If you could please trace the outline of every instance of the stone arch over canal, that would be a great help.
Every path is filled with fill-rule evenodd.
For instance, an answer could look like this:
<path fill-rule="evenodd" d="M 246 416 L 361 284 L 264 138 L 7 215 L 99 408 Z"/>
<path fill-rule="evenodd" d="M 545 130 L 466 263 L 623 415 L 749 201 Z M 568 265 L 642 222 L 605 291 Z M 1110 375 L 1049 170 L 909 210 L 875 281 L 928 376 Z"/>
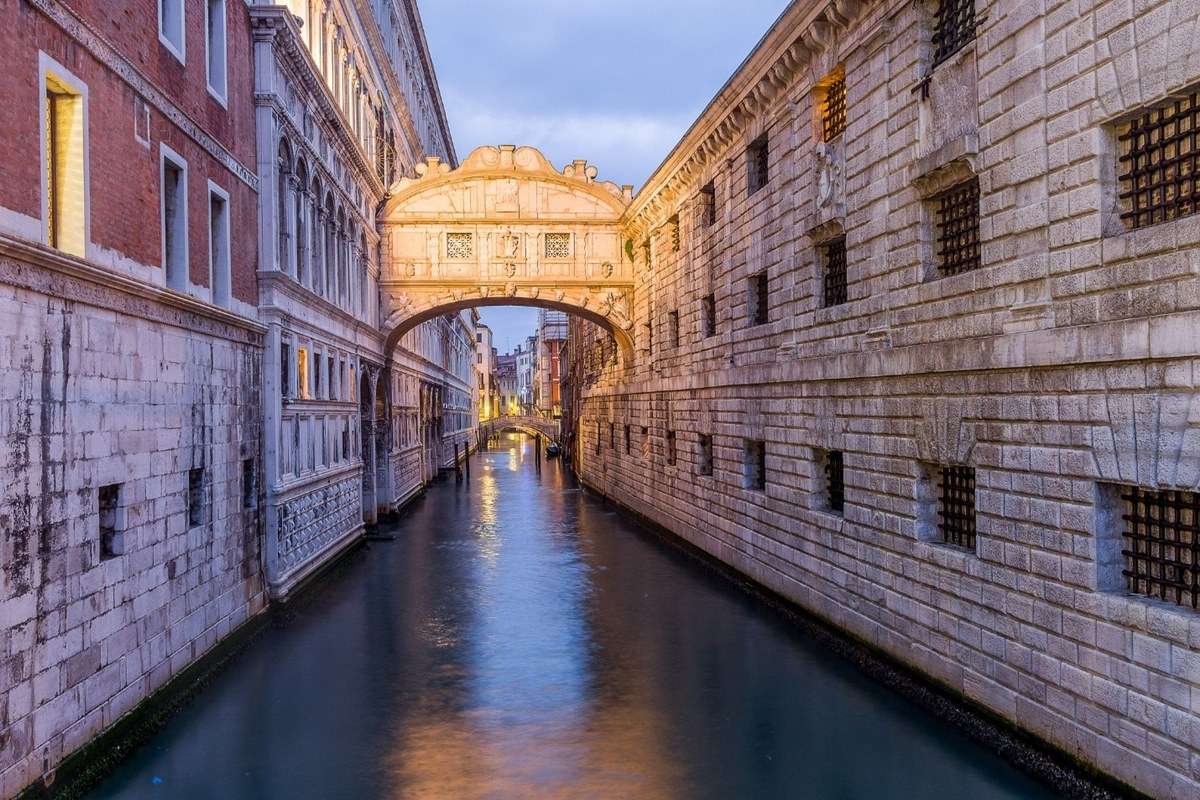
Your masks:
<path fill-rule="evenodd" d="M 632 199 L 632 188 L 596 180 L 597 168 L 578 160 L 558 171 L 536 148 L 505 146 L 476 148 L 456 170 L 432 156 L 417 167 L 417 177 L 398 180 L 379 216 L 381 239 L 381 285 L 388 353 L 405 333 L 426 320 L 470 307 L 504 305 L 536 306 L 561 310 L 596 323 L 613 336 L 625 365 L 632 363 L 634 263 L 623 240 L 620 221 Z"/>

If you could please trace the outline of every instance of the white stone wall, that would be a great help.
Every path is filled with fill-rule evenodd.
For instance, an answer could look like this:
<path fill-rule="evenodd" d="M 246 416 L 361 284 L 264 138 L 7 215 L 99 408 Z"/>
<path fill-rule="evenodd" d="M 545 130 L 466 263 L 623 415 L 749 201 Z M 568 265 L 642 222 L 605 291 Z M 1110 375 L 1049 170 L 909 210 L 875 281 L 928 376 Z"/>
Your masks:
<path fill-rule="evenodd" d="M 58 295 L 90 298 L 91 302 L 53 297 L 0 280 L 0 473 L 0 767 L 0 796 L 9 797 L 114 721 L 265 605 L 259 567 L 257 482 L 244 493 L 242 464 L 249 460 L 259 476 L 261 340 L 255 330 L 204 318 L 190 311 L 59 276 Z M 103 559 L 99 539 L 98 488 L 120 483 L 118 525 L 122 555 Z M 188 523 L 189 470 L 204 469 L 202 512 L 198 526 Z M 23 269 L 45 271 L 43 264 L 25 264 Z"/>
<path fill-rule="evenodd" d="M 989 1 L 976 41 L 933 73 L 927 98 L 917 84 L 929 67 L 929 16 L 920 3 L 864 3 L 847 25 L 831 14 L 818 26 L 804 21 L 822 2 L 794 5 L 630 209 L 630 239 L 652 241 L 651 265 L 639 254 L 636 364 L 622 373 L 614 358 L 585 394 L 578 427 L 579 468 L 586 483 L 663 525 L 761 583 L 1154 797 L 1189 798 L 1200 794 L 1200 613 L 1125 592 L 1117 560 L 1104 550 L 1115 523 L 1103 503 L 1107 484 L 1195 490 L 1200 482 L 1200 340 L 1200 216 L 1127 232 L 1115 215 L 1114 126 L 1140 107 L 1200 82 L 1200 7 L 1181 1 L 1139 3 Z M 982 268 L 962 275 L 937 278 L 927 197 L 962 169 L 975 170 L 981 185 Z M 965 551 L 928 541 L 932 500 L 924 469 L 936 463 L 964 463 L 976 468 L 977 548 Z M 841 64 L 848 80 L 848 131 L 825 156 L 814 139 L 813 85 Z M 839 225 L 847 237 L 849 303 L 823 309 L 815 242 Z M 824 449 L 845 452 L 846 506 L 842 515 L 826 511 L 819 463 Z M 766 189 L 747 195 L 745 147 L 764 131 L 769 140 L 770 176 Z M 745 440 L 766 441 L 766 491 L 744 487 Z M 748 280 L 763 269 L 769 275 L 769 323 L 751 324 Z M 717 223 L 703 228 L 698 192 L 711 179 L 716 187 Z M 717 335 L 701 335 L 701 298 L 712 290 L 717 300 Z M 714 436 L 714 475 L 698 474 L 699 435 Z M 667 464 L 666 432 L 676 431 L 676 464 Z M 681 342 L 671 342 L 669 312 L 680 314 Z M 683 230 L 675 250 L 668 219 L 678 212 Z M 645 322 L 655 325 L 651 352 Z M 634 438 L 626 455 L 624 425 Z"/>

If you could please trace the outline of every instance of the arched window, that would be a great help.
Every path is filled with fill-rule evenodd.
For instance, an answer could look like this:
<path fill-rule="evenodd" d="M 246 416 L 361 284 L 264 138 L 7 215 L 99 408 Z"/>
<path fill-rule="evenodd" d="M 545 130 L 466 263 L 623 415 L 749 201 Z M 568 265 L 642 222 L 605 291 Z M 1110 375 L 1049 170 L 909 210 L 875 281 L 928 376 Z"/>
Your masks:
<path fill-rule="evenodd" d="M 294 199 L 295 209 L 296 278 L 298 282 L 305 284 L 308 280 L 309 267 L 307 263 L 308 249 L 308 227 L 306 193 L 308 185 L 306 162 L 299 160 L 297 166 L 297 175 L 295 195 Z"/>
<path fill-rule="evenodd" d="M 322 213 L 320 199 L 322 195 L 322 190 L 319 182 L 314 176 L 307 200 L 310 213 L 309 228 L 309 257 L 311 268 L 306 285 L 315 291 L 319 291 L 323 273 L 323 268 L 321 236 Z"/>
<path fill-rule="evenodd" d="M 290 248 L 290 239 L 289 220 L 290 214 L 289 195 L 292 176 L 290 150 L 286 140 L 281 140 L 278 154 L 277 169 L 277 195 L 276 199 L 277 219 L 277 269 L 286 274 L 289 270 Z"/>
<path fill-rule="evenodd" d="M 325 204 L 325 217 L 323 223 L 323 240 L 324 252 L 325 280 L 322 293 L 328 300 L 334 296 L 334 285 L 336 269 L 335 235 L 336 231 L 336 218 L 332 194 L 327 192 Z"/>

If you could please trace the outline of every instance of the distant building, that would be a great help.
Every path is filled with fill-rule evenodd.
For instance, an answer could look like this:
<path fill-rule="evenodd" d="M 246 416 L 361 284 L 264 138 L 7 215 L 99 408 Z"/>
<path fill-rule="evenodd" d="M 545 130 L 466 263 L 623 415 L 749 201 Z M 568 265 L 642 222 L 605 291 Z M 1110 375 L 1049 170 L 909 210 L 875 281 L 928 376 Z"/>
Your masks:
<path fill-rule="evenodd" d="M 559 418 L 562 414 L 562 397 L 560 383 L 562 371 L 561 366 L 561 353 L 568 337 L 568 320 L 566 312 L 543 309 L 539 313 L 539 320 L 536 341 L 536 359 L 534 384 L 534 412 L 542 417 Z"/>

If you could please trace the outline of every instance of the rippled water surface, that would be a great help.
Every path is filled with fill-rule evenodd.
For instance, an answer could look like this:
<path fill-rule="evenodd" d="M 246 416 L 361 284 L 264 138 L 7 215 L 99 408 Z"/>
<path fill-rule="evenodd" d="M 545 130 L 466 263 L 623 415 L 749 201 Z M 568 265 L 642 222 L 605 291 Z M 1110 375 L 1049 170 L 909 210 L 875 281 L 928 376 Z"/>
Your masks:
<path fill-rule="evenodd" d="M 431 488 L 391 530 L 396 541 L 371 543 L 305 600 L 289 625 L 269 630 L 96 792 L 97 797 L 228 798 L 964 798 L 972 799 L 1049 797 L 1047 790 L 802 636 L 786 619 L 579 491 L 556 462 L 546 461 L 538 472 L 529 440 L 514 434 L 473 459 L 470 482 L 445 481 Z"/>

